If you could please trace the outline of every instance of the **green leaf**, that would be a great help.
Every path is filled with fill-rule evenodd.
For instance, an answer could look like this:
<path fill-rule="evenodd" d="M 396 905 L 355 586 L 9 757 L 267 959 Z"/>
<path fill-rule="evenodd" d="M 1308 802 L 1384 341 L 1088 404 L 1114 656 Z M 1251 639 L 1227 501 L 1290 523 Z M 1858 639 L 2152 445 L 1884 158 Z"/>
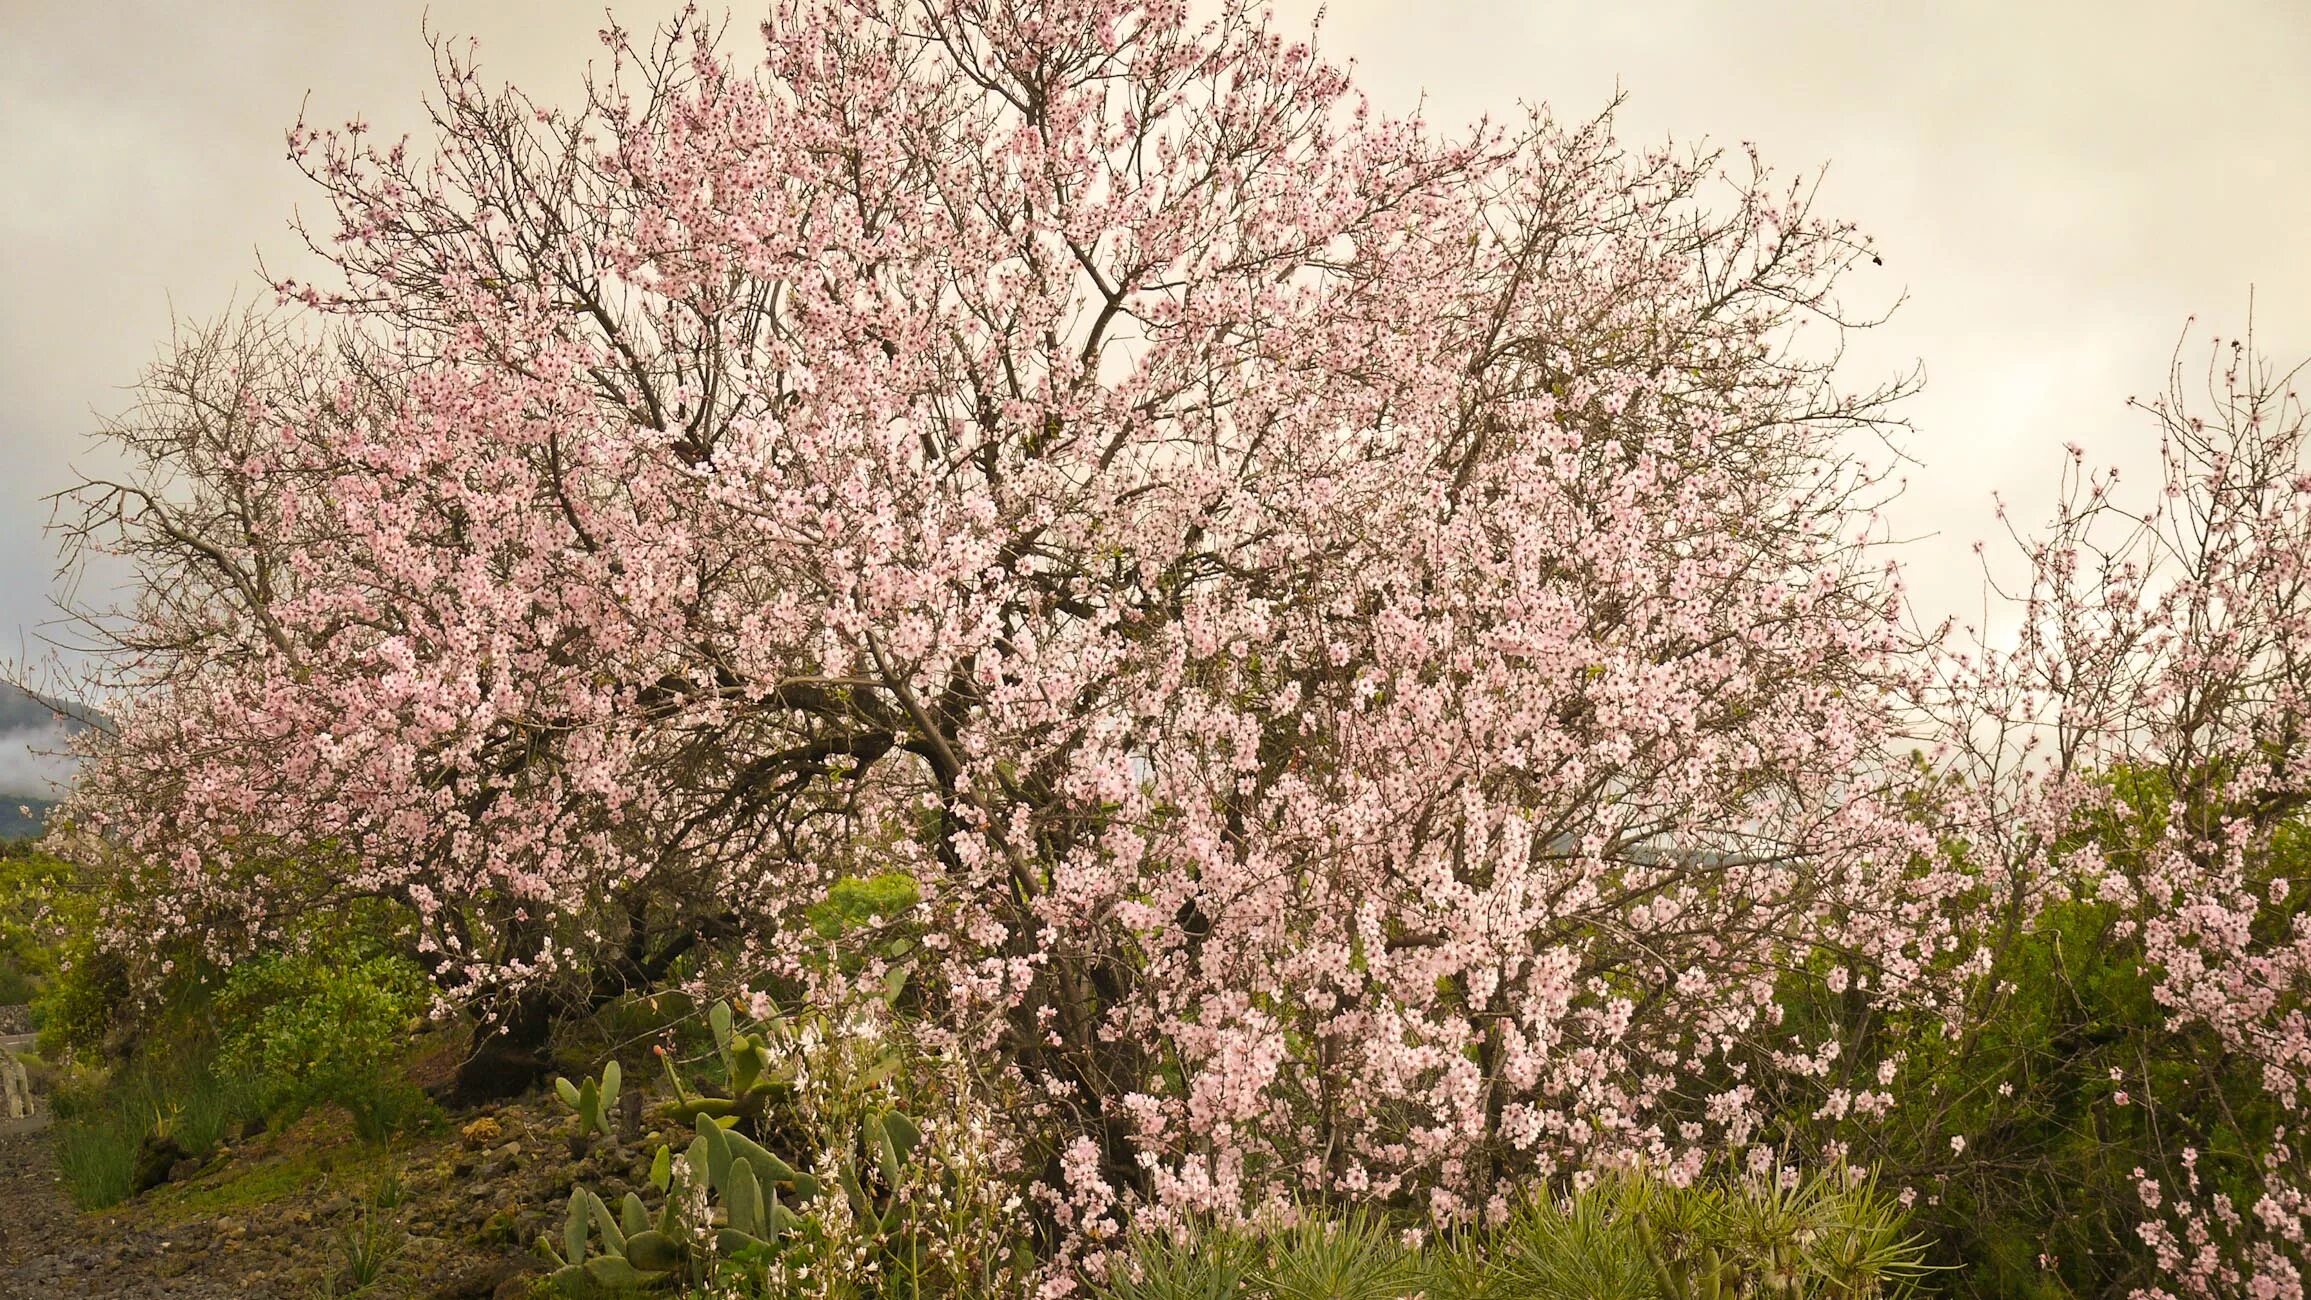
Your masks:
<path fill-rule="evenodd" d="M 602 1286 L 633 1286 L 642 1284 L 650 1280 L 649 1276 L 636 1268 L 624 1257 L 604 1255 L 588 1260 L 583 1269 L 590 1280 Z"/>
<path fill-rule="evenodd" d="M 565 1222 L 564 1241 L 567 1260 L 573 1264 L 584 1264 L 587 1258 L 588 1224 L 583 1190 L 574 1190 L 571 1196 Z"/>
<path fill-rule="evenodd" d="M 723 1227 L 716 1232 L 717 1252 L 726 1257 L 734 1256 L 749 1249 L 768 1249 L 770 1244 L 762 1239 L 730 1227 Z"/>
<path fill-rule="evenodd" d="M 592 1190 L 580 1189 L 585 1197 L 590 1218 L 603 1237 L 607 1253 L 623 1253 L 625 1246 L 625 1236 L 616 1218 L 605 1203 Z"/>
<path fill-rule="evenodd" d="M 652 1230 L 635 1234 L 627 1240 L 626 1260 L 637 1269 L 652 1272 L 667 1272 L 679 1267 L 683 1258 L 683 1249 L 674 1238 L 663 1232 Z"/>
<path fill-rule="evenodd" d="M 904 1113 L 894 1109 L 886 1112 L 883 1117 L 883 1127 L 900 1160 L 908 1160 L 919 1147 L 921 1136 L 920 1127 Z"/>
<path fill-rule="evenodd" d="M 740 1161 L 735 1163 L 731 1176 L 731 1184 L 725 1198 L 730 1225 L 751 1235 L 760 1235 L 762 1217 L 759 1185 L 753 1165 L 750 1161 Z"/>
<path fill-rule="evenodd" d="M 707 1117 L 701 1116 L 698 1121 L 698 1132 L 705 1145 L 706 1164 L 705 1168 L 708 1186 L 718 1188 L 727 1186 L 732 1156 L 732 1150 L 726 1130 Z"/>
<path fill-rule="evenodd" d="M 763 1070 L 768 1059 L 759 1042 L 749 1035 L 739 1037 L 736 1047 L 729 1053 L 732 1090 L 742 1097 L 750 1092 Z"/>
<path fill-rule="evenodd" d="M 702 1134 L 693 1138 L 687 1152 L 689 1177 L 693 1181 L 707 1178 L 710 1165 L 710 1149 L 707 1138 Z"/>
<path fill-rule="evenodd" d="M 870 1113 L 863 1122 L 866 1146 L 874 1155 L 886 1183 L 894 1185 L 898 1182 L 900 1173 L 899 1158 L 881 1115 Z"/>

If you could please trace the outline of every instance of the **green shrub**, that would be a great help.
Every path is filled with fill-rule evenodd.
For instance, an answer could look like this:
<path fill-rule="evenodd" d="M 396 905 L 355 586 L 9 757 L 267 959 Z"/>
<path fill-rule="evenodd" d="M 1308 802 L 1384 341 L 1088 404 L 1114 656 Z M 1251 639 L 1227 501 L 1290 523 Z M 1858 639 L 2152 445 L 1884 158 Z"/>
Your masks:
<path fill-rule="evenodd" d="M 32 1002 L 55 976 L 70 921 L 78 912 L 77 875 L 69 864 L 29 846 L 10 844 L 0 848 L 0 1006 Z"/>
<path fill-rule="evenodd" d="M 215 1003 L 222 1066 L 253 1079 L 263 1108 L 277 1120 L 291 1119 L 314 1105 L 336 1103 L 351 1112 L 357 1134 L 374 1141 L 429 1122 L 432 1107 L 400 1073 L 411 1022 L 425 1009 L 431 992 L 423 971 L 405 958 L 374 952 L 319 951 L 267 954 L 239 964 L 229 973 Z"/>
<path fill-rule="evenodd" d="M 835 882 L 824 897 L 808 909 L 807 918 L 821 938 L 833 939 L 869 924 L 897 922 L 916 906 L 921 896 L 917 881 L 907 873 L 893 871 L 866 877 L 845 877 Z"/>
<path fill-rule="evenodd" d="M 0 955 L 35 973 L 33 1011 L 44 1056 L 61 1067 L 66 1082 L 55 1095 L 58 1164 L 71 1197 L 86 1208 L 113 1204 L 133 1192 L 139 1149 L 163 1135 L 193 1158 L 204 1158 L 227 1131 L 256 1118 L 289 1119 L 314 1104 L 338 1103 L 351 1112 L 357 1133 L 373 1140 L 420 1126 L 433 1118 L 431 1103 L 400 1075 L 408 1022 L 425 1007 L 431 990 L 420 968 L 390 954 L 391 916 L 335 914 L 314 920 L 294 951 L 260 954 L 222 974 L 187 953 L 157 983 L 140 979 L 117 954 L 96 945 L 97 920 L 119 881 L 42 855 L 16 852 L 0 859 Z"/>
<path fill-rule="evenodd" d="M 2169 1029 L 2167 1011 L 2153 996 L 2155 977 L 2118 908 L 2081 900 L 2050 907 L 2001 954 L 1989 971 L 1992 1005 L 1957 1039 L 1917 1034 L 1886 1121 L 1858 1134 L 1855 1146 L 1894 1178 L 1919 1189 L 1918 1220 L 1934 1239 L 1934 1258 L 1954 1270 L 1948 1289 L 1958 1295 L 2024 1297 L 2120 1294 L 2154 1283 L 2153 1259 L 2135 1232 L 2145 1213 L 2136 1187 L 2144 1171 L 2175 1186 L 2194 1173 L 2204 1191 L 2250 1206 L 2261 1196 L 2257 1157 L 2288 1118 L 2236 1052 L 2204 1028 Z M 2198 1153 L 2189 1171 L 2175 1161 L 2185 1147 Z"/>
<path fill-rule="evenodd" d="M 1892 1110 L 1882 1119 L 1830 1124 L 1811 1117 L 1820 1099 L 1794 1093 L 1786 1107 L 1784 1136 L 1794 1150 L 1840 1140 L 1891 1184 L 1916 1188 L 1915 1218 L 1952 1295 L 2054 1299 L 2078 1295 L 2121 1295 L 2157 1284 L 2155 1259 L 2136 1231 L 2146 1214 L 2137 1186 L 2145 1173 L 2171 1189 L 2195 1179 L 2202 1193 L 2252 1207 L 2262 1195 L 2259 1156 L 2291 1121 L 2264 1086 L 2259 1068 L 2202 1024 L 2177 1025 L 2155 995 L 2159 973 L 2144 949 L 2141 911 L 2083 897 L 2014 910 L 2011 930 L 1991 937 L 1991 962 L 1976 982 L 1969 1013 L 1952 1034 L 1937 1020 L 1871 1008 L 1853 989 L 1836 998 L 1794 981 L 1781 1000 L 1792 1038 L 1846 1044 L 1838 1069 L 1867 1069 L 1893 1046 L 1902 1050 Z M 2173 797 L 2161 773 L 2111 773 L 2119 811 L 2083 823 L 2066 850 L 2090 843 L 2121 873 L 2137 872 L 2163 830 Z M 2297 819 L 2278 826 L 2249 883 L 2257 891 L 2311 874 L 2311 828 Z M 2282 943 L 2311 894 L 2298 888 L 2257 915 L 2256 938 Z M 1876 1079 L 1832 1073 L 1826 1088 L 1877 1087 Z"/>
<path fill-rule="evenodd" d="M 131 994 L 127 967 L 117 954 L 97 948 L 85 935 L 75 935 L 67 944 L 53 973 L 33 997 L 32 1014 L 42 1054 L 52 1058 L 97 1053 Z"/>
<path fill-rule="evenodd" d="M 120 1030 L 156 1010 L 183 1005 L 189 993 L 197 1000 L 199 962 L 186 954 L 164 989 L 147 989 L 141 1003 L 129 965 L 118 952 L 102 949 L 96 941 L 106 906 L 116 901 L 120 878 L 24 847 L 0 855 L 0 966 L 12 966 L 27 977 L 32 1018 L 44 1057 L 58 1061 L 74 1057 L 99 1059 Z"/>
<path fill-rule="evenodd" d="M 808 924 L 826 946 L 807 960 L 814 966 L 829 964 L 847 974 L 857 974 L 871 954 L 886 961 L 903 964 L 919 943 L 918 927 L 912 914 L 921 897 L 919 883 L 905 872 L 889 871 L 869 876 L 846 876 L 832 883 L 827 893 L 805 911 Z"/>

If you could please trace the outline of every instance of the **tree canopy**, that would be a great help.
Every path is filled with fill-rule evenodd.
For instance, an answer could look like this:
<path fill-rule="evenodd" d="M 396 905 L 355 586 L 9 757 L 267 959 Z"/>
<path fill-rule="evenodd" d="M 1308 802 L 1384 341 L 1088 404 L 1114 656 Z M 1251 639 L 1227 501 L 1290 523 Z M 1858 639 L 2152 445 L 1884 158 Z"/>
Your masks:
<path fill-rule="evenodd" d="M 73 493 L 68 537 L 139 563 L 138 602 L 107 621 L 122 707 L 68 810 L 134 881 L 122 946 L 168 961 L 159 933 L 230 962 L 308 911 L 381 898 L 407 909 L 439 995 L 532 1026 L 553 999 L 598 999 L 680 978 L 771 979 L 820 1001 L 902 980 L 925 1032 L 1016 1088 L 1054 1216 L 1083 1232 L 1123 1212 L 1241 1214 L 1306 1191 L 1415 1201 L 1442 1223 L 1503 1214 L 1517 1181 L 1637 1159 L 1689 1176 L 1715 1157 L 1773 1166 L 1793 1086 L 1840 1124 L 1886 1113 L 1906 1049 L 1850 1020 L 1784 1021 L 1793 986 L 1958 1027 L 2041 900 L 2085 893 L 2137 906 L 2161 1005 L 2250 1052 L 2289 1099 L 2306 1064 L 2293 917 L 2254 855 L 2302 803 L 2303 422 L 2270 382 L 2234 383 L 2220 430 L 2168 407 L 2167 505 L 2108 547 L 2109 483 L 2086 476 L 2032 561 L 2021 648 L 1967 653 L 1911 627 L 1874 512 L 1888 489 L 1853 437 L 1893 426 L 1906 383 L 1849 393 L 1833 377 L 1850 314 L 1838 289 L 1871 245 L 1747 153 L 1623 147 L 1608 115 L 1568 127 L 1537 111 L 1455 135 L 1371 110 L 1344 73 L 1240 3 L 1203 22 L 1158 0 L 780 0 L 747 58 L 693 15 L 646 41 L 610 30 L 611 69 L 568 111 L 485 87 L 469 56 L 441 45 L 430 141 L 297 127 L 290 148 L 334 212 L 309 238 L 335 278 L 278 286 L 295 308 L 188 333 L 110 432 L 132 469 Z M 2301 1211 L 2282 1192 L 2252 1230 L 2222 1207 L 2151 1227 L 2174 1277 L 2277 1276 Z M 2073 834 L 2126 764 L 2164 770 L 2181 809 L 2134 858 Z M 905 915 L 814 925 L 867 879 Z M 2254 1243 L 2204 1268 L 2187 1258 L 2214 1221 Z"/>

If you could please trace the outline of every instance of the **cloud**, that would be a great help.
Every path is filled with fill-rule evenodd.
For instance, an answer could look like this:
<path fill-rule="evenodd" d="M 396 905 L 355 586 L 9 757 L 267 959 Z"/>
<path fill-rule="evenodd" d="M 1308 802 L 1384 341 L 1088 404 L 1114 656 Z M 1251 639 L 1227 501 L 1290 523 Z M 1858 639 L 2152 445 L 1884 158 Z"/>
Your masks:
<path fill-rule="evenodd" d="M 44 727 L 0 730 L 0 805 L 28 798 L 57 799 L 71 780 L 77 760 L 65 752 L 68 741 L 66 728 L 53 722 Z"/>
<path fill-rule="evenodd" d="M 102 718 L 78 704 L 64 703 L 0 679 L 0 814 L 11 802 L 28 798 L 50 800 L 60 797 L 75 772 L 78 759 L 69 752 L 70 738 Z"/>

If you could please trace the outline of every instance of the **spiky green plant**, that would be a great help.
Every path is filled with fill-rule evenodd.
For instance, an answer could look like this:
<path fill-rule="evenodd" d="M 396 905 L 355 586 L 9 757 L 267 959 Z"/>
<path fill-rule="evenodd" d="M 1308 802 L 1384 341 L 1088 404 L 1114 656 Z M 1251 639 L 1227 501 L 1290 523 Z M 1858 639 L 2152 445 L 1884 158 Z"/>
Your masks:
<path fill-rule="evenodd" d="M 1099 1300 L 1402 1300 L 1418 1294 L 1429 1300 L 1764 1300 L 1780 1296 L 1827 1300 L 1894 1300 L 1915 1292 L 1927 1274 L 1919 1241 L 1905 1232 L 1905 1212 L 1870 1179 L 1834 1168 L 1787 1184 L 1768 1178 L 1708 1179 L 1682 1186 L 1642 1173 L 1609 1174 L 1569 1195 L 1534 1195 L 1497 1228 L 1463 1228 L 1416 1250 L 1391 1233 L 1384 1222 L 1361 1212 L 1331 1221 L 1316 1216 L 1256 1237 L 1217 1227 L 1186 1234 L 1134 1234 L 1094 1292 Z"/>
<path fill-rule="evenodd" d="M 1726 1250 L 1749 1262 L 1750 1279 L 1767 1294 L 1819 1296 L 1824 1300 L 1878 1300 L 1911 1294 L 1928 1275 L 1922 1240 L 1906 1231 L 1902 1208 L 1879 1191 L 1875 1179 L 1842 1168 L 1789 1182 L 1760 1178 L 1744 1179 L 1737 1194 L 1724 1197 L 1718 1225 Z"/>
<path fill-rule="evenodd" d="M 1342 1219 L 1305 1218 L 1265 1240 L 1266 1258 L 1252 1279 L 1255 1288 L 1273 1300 L 1401 1300 L 1422 1291 L 1423 1271 L 1419 1251 L 1409 1248 L 1376 1217 L 1359 1210 Z"/>
<path fill-rule="evenodd" d="M 340 1231 L 332 1245 L 337 1269 L 321 1294 L 332 1297 L 352 1297 L 370 1293 L 381 1284 L 407 1248 L 407 1238 L 396 1223 L 379 1219 L 372 1209 L 365 1207 L 355 1221 Z"/>
<path fill-rule="evenodd" d="M 1241 1232 L 1218 1228 L 1191 1233 L 1133 1232 L 1120 1259 L 1111 1265 L 1105 1277 L 1091 1289 L 1098 1300 L 1237 1300 L 1249 1291 L 1259 1260 L 1258 1243 Z"/>
<path fill-rule="evenodd" d="M 1660 1293 L 1657 1270 L 1635 1226 L 1644 1188 L 1634 1180 L 1607 1179 L 1568 1198 L 1533 1197 L 1496 1233 L 1481 1235 L 1474 1251 L 1481 1273 L 1457 1289 L 1482 1300 L 1650 1300 Z"/>

